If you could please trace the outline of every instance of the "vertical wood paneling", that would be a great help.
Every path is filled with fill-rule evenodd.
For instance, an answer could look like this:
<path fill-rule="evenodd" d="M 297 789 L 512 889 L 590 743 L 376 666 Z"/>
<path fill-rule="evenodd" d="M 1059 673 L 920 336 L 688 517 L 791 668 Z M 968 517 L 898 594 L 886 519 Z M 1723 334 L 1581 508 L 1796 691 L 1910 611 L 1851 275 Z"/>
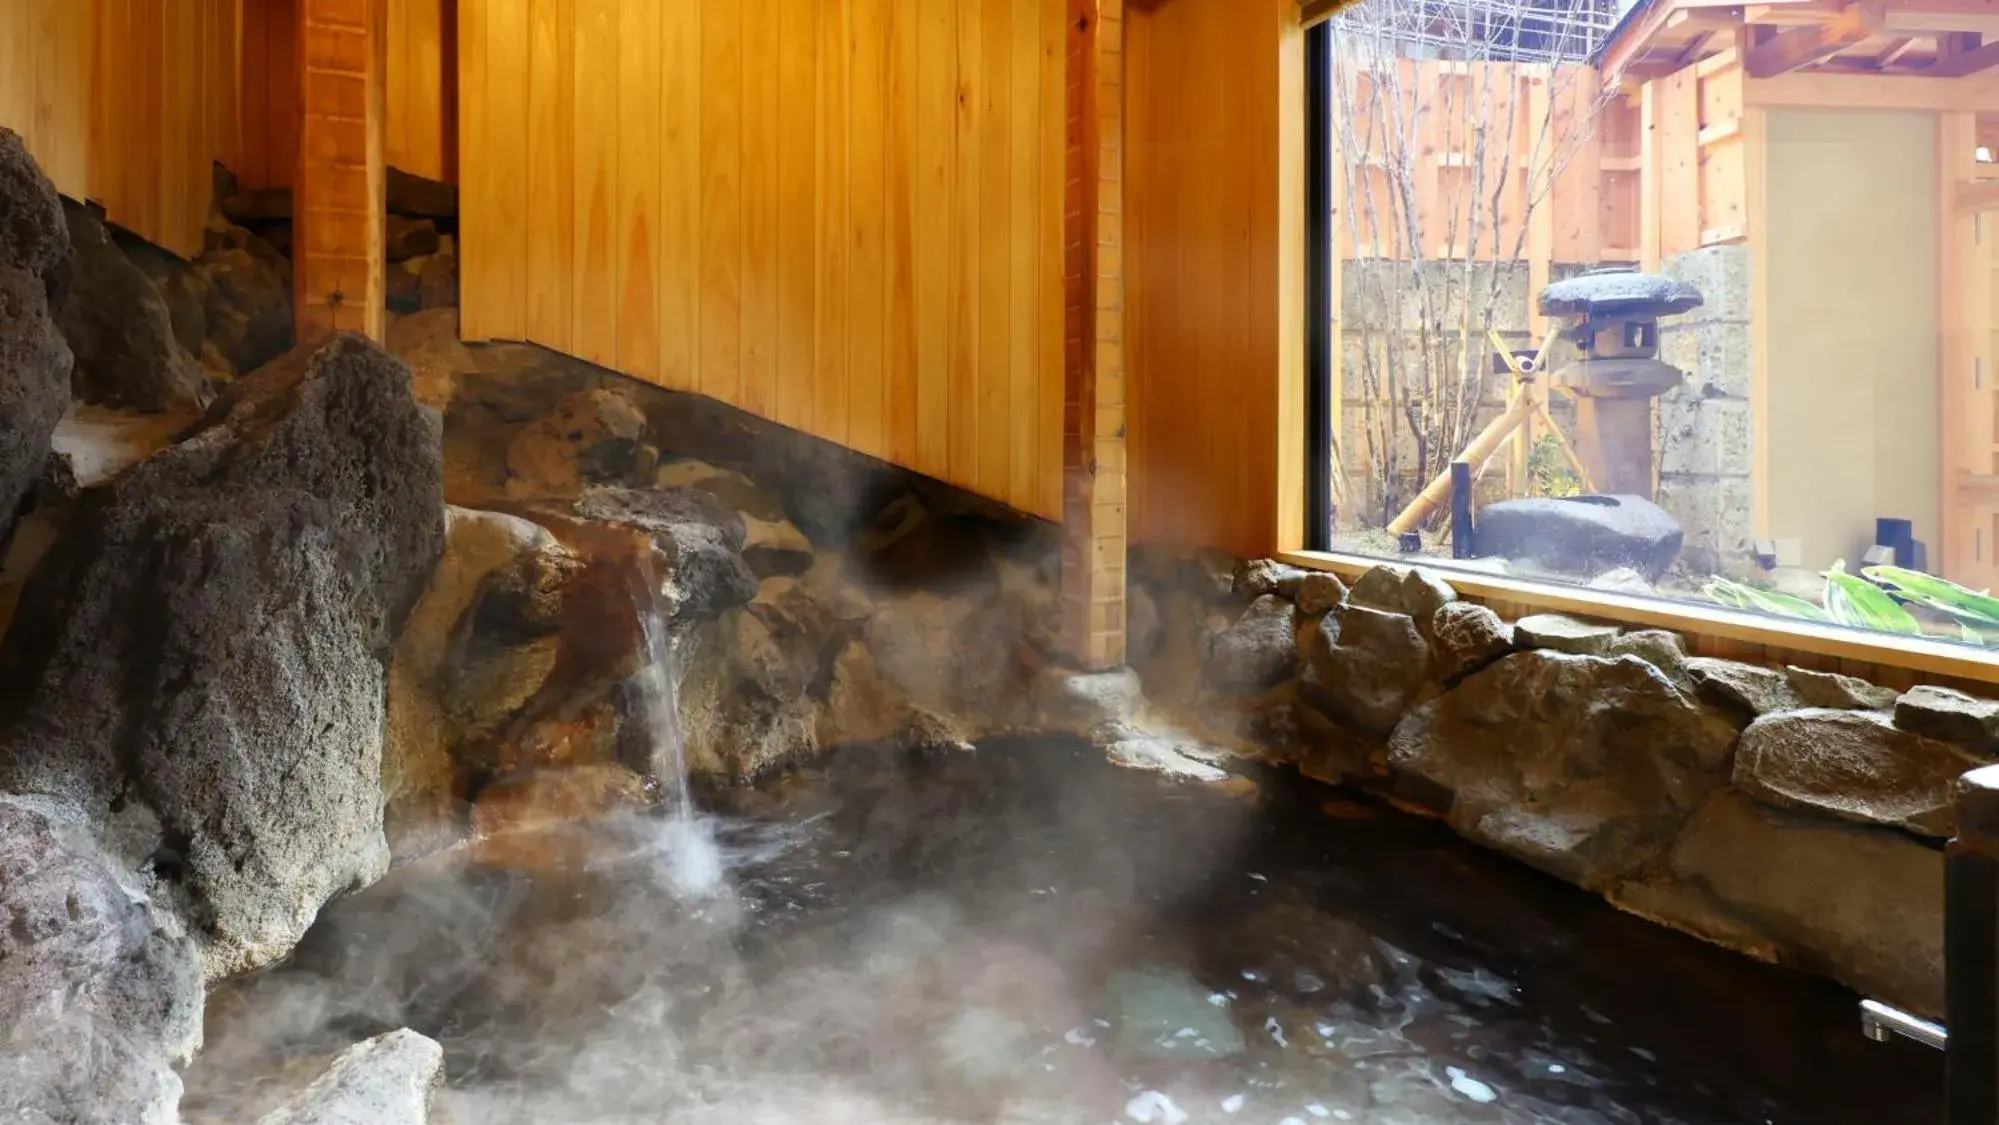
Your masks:
<path fill-rule="evenodd" d="M 850 266 L 853 258 L 850 181 L 853 174 L 848 137 L 851 71 L 852 0 L 837 0 L 815 6 L 820 21 L 816 62 L 815 217 L 814 251 L 819 279 L 814 291 L 812 410 L 803 428 L 839 443 L 850 441 L 847 390 L 849 378 L 849 321 L 852 315 Z"/>
<path fill-rule="evenodd" d="M 914 463 L 940 466 L 939 475 L 952 480 L 948 402 L 958 388 L 953 356 L 959 327 L 958 284 L 963 245 L 950 220 L 961 205 L 956 162 L 957 37 L 955 23 L 957 4 L 919 4 L 911 56 L 905 60 L 915 79 L 911 104 L 914 126 L 912 153 L 912 190 L 906 200 L 912 237 L 908 247 L 914 320 L 915 364 L 907 371 L 915 403 Z"/>
<path fill-rule="evenodd" d="M 743 10 L 738 0 L 702 0 L 701 194 L 699 203 L 702 229 L 700 264 L 701 297 L 699 386 L 700 392 L 733 404 L 743 402 L 741 337 L 743 308 L 742 172 L 743 168 Z"/>
<path fill-rule="evenodd" d="M 576 103 L 573 128 L 575 151 L 574 179 L 575 269 L 570 278 L 536 278 L 536 285 L 573 284 L 573 326 L 567 351 L 604 366 L 615 364 L 617 339 L 616 220 L 619 161 L 616 126 L 619 111 L 618 46 L 620 3 L 616 0 L 576 0 L 574 83 Z M 507 140 L 492 137 L 489 142 L 463 154 L 461 168 L 486 167 L 486 149 L 506 146 Z M 482 175 L 480 189 L 496 193 L 507 191 L 505 184 L 487 182 Z M 560 222 L 559 216 L 536 216 L 535 222 Z M 469 65 L 469 51 L 460 65 Z"/>
<path fill-rule="evenodd" d="M 663 71 L 660 128 L 663 159 L 659 212 L 660 237 L 659 280 L 662 384 L 676 389 L 697 390 L 700 352 L 700 276 L 702 164 L 702 12 L 699 3 L 663 5 L 662 48 Z"/>
<path fill-rule="evenodd" d="M 19 132 L 56 187 L 69 197 L 100 202 L 113 223 L 188 258 L 201 252 L 214 160 L 235 160 L 238 151 L 236 58 L 237 10 L 234 0 L 189 0 L 168 5 L 151 0 L 0 0 L 0 124 Z"/>
<path fill-rule="evenodd" d="M 1129 100 L 1136 128 L 1127 136 L 1128 306 L 1132 371 L 1129 411 L 1129 533 L 1135 541 L 1215 546 L 1253 557 L 1279 548 L 1280 451 L 1276 440 L 1284 367 L 1283 303 L 1297 297 L 1284 280 L 1290 263 L 1279 255 L 1287 175 L 1280 158 L 1287 140 L 1280 132 L 1287 87 L 1286 51 L 1297 51 L 1293 0 L 1176 0 L 1147 12 L 1132 12 Z"/>
<path fill-rule="evenodd" d="M 789 426 L 810 429 L 817 392 L 814 291 L 817 287 L 815 193 L 821 120 L 815 109 L 815 75 L 821 0 L 779 0 L 776 102 L 782 134 L 779 143 L 777 177 L 777 321 L 769 416 Z"/>
<path fill-rule="evenodd" d="M 669 386 L 691 389 L 1048 516 L 1060 513 L 1062 82 L 1063 0 L 459 0 L 464 325 L 468 338 L 526 338 Z"/>
<path fill-rule="evenodd" d="M 1044 200 L 1039 211 L 1040 229 L 1037 275 L 1041 282 L 1039 390 L 1034 423 L 1039 453 L 1032 509 L 1049 515 L 1062 512 L 1062 440 L 1064 384 L 1065 311 L 1064 288 L 1060 283 L 1064 250 L 1061 200 L 1068 175 L 1065 150 L 1067 107 L 1066 52 L 1067 0 L 1041 0 L 1039 76 L 1042 91 L 1038 113 L 1041 143 L 1039 192 Z M 1059 203 L 1051 208 L 1045 201 L 1051 193 Z"/>
<path fill-rule="evenodd" d="M 741 202 L 741 406 L 763 417 L 776 417 L 778 326 L 779 159 L 782 146 L 777 57 L 780 35 L 777 0 L 740 0 L 742 25 L 740 83 L 741 135 L 741 174 L 738 182 Z"/>
<path fill-rule="evenodd" d="M 886 282 L 884 315 L 886 448 L 889 459 L 905 465 L 923 464 L 917 445 L 918 425 L 916 375 L 920 355 L 918 320 L 925 310 L 916 305 L 913 243 L 918 234 L 913 226 L 912 199 L 918 193 L 915 133 L 918 120 L 917 5 L 906 0 L 888 0 L 885 57 L 884 168 L 883 172 Z"/>
<path fill-rule="evenodd" d="M 865 122 L 885 123 L 888 119 L 887 0 L 852 0 L 848 122 L 850 185 L 849 192 L 851 261 L 849 265 L 848 366 L 845 412 L 849 446 L 871 455 L 890 458 L 888 410 L 888 240 L 886 128 L 859 126 Z"/>
<path fill-rule="evenodd" d="M 387 0 L 389 27 L 388 107 L 386 120 L 388 163 L 404 171 L 444 182 L 455 182 L 455 156 L 451 144 L 456 113 L 456 0 Z M 517 7 L 531 4 L 532 0 L 518 0 Z"/>
<path fill-rule="evenodd" d="M 495 236 L 494 210 L 498 202 L 493 187 L 498 161 L 487 159 L 472 161 L 471 156 L 499 143 L 489 135 L 492 116 L 487 98 L 490 21 L 486 4 L 467 4 L 460 7 L 458 37 L 461 48 L 459 101 L 464 110 L 460 113 L 458 142 L 461 168 L 470 170 L 462 185 L 459 221 L 460 288 L 461 292 L 460 331 L 466 338 L 494 338 L 504 335 L 510 327 L 499 315 L 503 304 L 493 295 L 502 278 L 499 266 L 489 263 L 486 255 L 499 252 L 501 240 Z"/>
<path fill-rule="evenodd" d="M 982 59 L 975 101 L 980 116 L 976 127 L 979 213 L 976 288 L 979 303 L 976 320 L 977 353 L 972 373 L 976 381 L 976 409 L 971 430 L 961 440 L 974 454 L 973 485 L 981 494 L 1004 495 L 1010 487 L 1012 429 L 1007 425 L 1015 326 L 1012 316 L 1012 242 L 1015 229 L 1011 150 L 1014 89 L 1010 56 L 1014 45 L 1012 6 L 1007 0 L 984 0 L 980 19 Z M 1031 328 L 1024 345 L 1032 347 Z"/>
<path fill-rule="evenodd" d="M 528 126 L 529 216 L 529 277 L 567 280 L 574 270 L 575 129 L 575 70 L 566 64 L 574 52 L 574 0 L 531 0 L 531 75 L 543 79 L 532 93 Z M 558 347 L 570 346 L 573 290 L 567 283 L 531 285 L 526 335 Z"/>
<path fill-rule="evenodd" d="M 656 383 L 660 380 L 660 346 L 658 324 L 657 254 L 659 250 L 656 207 L 661 185 L 659 135 L 661 23 L 659 5 L 622 5 L 619 13 L 618 110 L 619 165 L 616 181 L 616 347 L 613 367 Z"/>

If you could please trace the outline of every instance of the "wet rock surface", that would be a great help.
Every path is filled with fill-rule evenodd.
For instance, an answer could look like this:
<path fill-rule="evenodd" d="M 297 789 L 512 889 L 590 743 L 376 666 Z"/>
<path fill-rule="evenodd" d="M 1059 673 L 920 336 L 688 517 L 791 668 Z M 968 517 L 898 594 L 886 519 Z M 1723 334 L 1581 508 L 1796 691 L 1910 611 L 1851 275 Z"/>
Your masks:
<path fill-rule="evenodd" d="M 373 1038 L 342 1053 L 322 1076 L 292 1101 L 258 1120 L 258 1125 L 425 1125 L 429 1120 L 429 1103 L 441 1076 L 442 1050 L 435 1041 L 406 1029 Z"/>
<path fill-rule="evenodd" d="M 130 1122 L 136 1125 L 173 1125 L 182 1082 L 173 1067 L 190 1059 L 201 1038 L 202 981 L 193 945 L 165 929 L 145 900 L 121 882 L 119 870 L 89 842 L 89 830 L 73 810 L 0 798 L 0 983 L 0 1117 L 31 1122 Z"/>
<path fill-rule="evenodd" d="M 1983 762 L 1954 746 L 1897 729 L 1884 715 L 1842 710 L 1803 710 L 1758 719 L 1743 733 L 1733 769 L 1736 788 L 1767 803 L 1822 812 L 1842 819 L 1901 828 L 1920 836 L 1944 839 L 1954 834 L 1953 792 L 1958 778 Z"/>
<path fill-rule="evenodd" d="M 1631 657 L 1612 660 L 1535 650 L 1508 656 L 1418 709 L 1394 728 L 1388 759 L 1411 796 L 1436 806 L 1459 831 L 1586 886 L 1600 886 L 1640 868 L 1669 846 L 1683 818 L 1725 782 L 1736 731 L 1730 722 L 1680 692 L 1655 669 Z"/>
<path fill-rule="evenodd" d="M 1692 819 L 1672 856 L 1673 869 L 1793 949 L 1801 960 L 1839 976 L 1872 995 L 1891 996 L 1921 1012 L 1942 1013 L 1943 902 L 1943 854 L 1901 833 L 1832 823 L 1758 805 L 1738 793 L 1720 793 Z"/>
<path fill-rule="evenodd" d="M 41 476 L 51 450 L 51 438 L 69 403 L 72 355 L 49 313 L 42 283 L 20 268 L 0 266 L 0 544 L 11 534 L 17 515 Z"/>
<path fill-rule="evenodd" d="M 1301 685 L 1306 697 L 1331 716 L 1368 731 L 1385 732 L 1396 724 L 1428 681 L 1428 647 L 1411 616 L 1351 604 L 1328 615 L 1319 625 L 1307 654 Z"/>
<path fill-rule="evenodd" d="M 31 582 L 0 656 L 8 685 L 0 697 L 0 787 L 67 798 L 103 817 L 120 859 L 148 872 L 157 904 L 186 918 L 211 977 L 266 963 L 287 951 L 328 896 L 378 876 L 388 860 L 382 837 L 380 776 L 386 664 L 394 637 L 428 580 L 442 542 L 441 474 L 436 428 L 410 396 L 407 369 L 363 341 L 341 337 L 231 386 L 201 433 L 123 475 L 93 496 Z"/>
<path fill-rule="evenodd" d="M 167 412 L 205 405 L 213 393 L 202 367 L 177 339 L 172 316 L 157 286 L 117 247 L 100 217 L 85 206 L 64 205 L 73 251 L 73 281 L 59 318 L 63 334 L 76 358 L 74 378 L 77 397 L 87 402 L 151 412 Z"/>
<path fill-rule="evenodd" d="M 30 156 L 19 133 L 0 126 L 0 266 L 24 271 L 42 285 L 45 299 L 58 312 L 67 295 L 71 279 L 71 243 L 60 196 L 34 159 Z"/>

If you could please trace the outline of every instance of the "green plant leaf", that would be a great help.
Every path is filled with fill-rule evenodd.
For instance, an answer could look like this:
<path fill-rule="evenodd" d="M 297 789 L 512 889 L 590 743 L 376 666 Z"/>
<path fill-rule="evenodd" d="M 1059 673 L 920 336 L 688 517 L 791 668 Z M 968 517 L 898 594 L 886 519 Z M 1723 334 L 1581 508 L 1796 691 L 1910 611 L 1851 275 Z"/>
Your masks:
<path fill-rule="evenodd" d="M 1862 570 L 1867 578 L 1885 585 L 1906 600 L 1933 608 L 1950 615 L 1967 624 L 1999 628 L 1999 599 L 1936 576 L 1895 566 L 1872 566 Z"/>
<path fill-rule="evenodd" d="M 1921 623 L 1885 590 L 1862 577 L 1846 572 L 1844 560 L 1839 560 L 1824 575 L 1826 582 L 1825 606 L 1834 621 L 1839 624 L 1907 635 L 1923 635 Z"/>
<path fill-rule="evenodd" d="M 1777 592 L 1763 590 L 1716 575 L 1704 586 L 1703 593 L 1711 600 L 1728 607 L 1778 616 L 1828 623 L 1831 619 L 1821 607 L 1801 598 Z"/>

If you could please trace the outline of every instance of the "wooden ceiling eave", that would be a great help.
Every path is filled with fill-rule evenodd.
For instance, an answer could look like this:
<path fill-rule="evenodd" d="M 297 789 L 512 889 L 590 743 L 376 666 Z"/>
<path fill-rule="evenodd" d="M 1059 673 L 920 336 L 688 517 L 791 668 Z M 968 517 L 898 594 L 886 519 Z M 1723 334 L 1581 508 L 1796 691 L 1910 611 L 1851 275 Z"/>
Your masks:
<path fill-rule="evenodd" d="M 1600 60 L 1606 74 L 1640 79 L 1694 62 L 1729 46 L 1741 45 L 1750 77 L 1770 78 L 1801 71 L 1952 80 L 1976 74 L 1999 65 L 1999 0 L 1767 0 L 1736 6 L 1712 0 L 1654 0 L 1611 41 Z"/>

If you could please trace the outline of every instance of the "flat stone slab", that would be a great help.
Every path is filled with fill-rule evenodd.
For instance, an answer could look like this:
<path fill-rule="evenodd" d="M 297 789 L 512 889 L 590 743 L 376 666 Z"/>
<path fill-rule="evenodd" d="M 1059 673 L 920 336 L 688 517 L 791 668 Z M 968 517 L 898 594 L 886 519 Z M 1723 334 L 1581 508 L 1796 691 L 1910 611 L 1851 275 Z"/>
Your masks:
<path fill-rule="evenodd" d="M 1883 715 L 1863 711 L 1816 709 L 1773 714 L 1753 722 L 1742 735 L 1735 758 L 1733 783 L 1744 792 L 1767 803 L 1829 814 L 1845 820 L 1901 828 L 1925 837 L 1946 838 L 1955 830 L 1952 794 L 1957 778 L 1979 763 L 1975 757 L 1955 746 L 1899 729 Z"/>
<path fill-rule="evenodd" d="M 1618 626 L 1598 624 L 1559 614 L 1540 614 L 1524 618 L 1514 624 L 1517 642 L 1525 648 L 1544 649 L 1576 655 L 1602 655 L 1607 653 L 1622 631 Z"/>
<path fill-rule="evenodd" d="M 1999 756 L 1999 703 L 1941 687 L 1920 686 L 1901 696 L 1895 705 L 1895 725 L 1914 733 L 1951 742 L 1986 756 Z"/>

